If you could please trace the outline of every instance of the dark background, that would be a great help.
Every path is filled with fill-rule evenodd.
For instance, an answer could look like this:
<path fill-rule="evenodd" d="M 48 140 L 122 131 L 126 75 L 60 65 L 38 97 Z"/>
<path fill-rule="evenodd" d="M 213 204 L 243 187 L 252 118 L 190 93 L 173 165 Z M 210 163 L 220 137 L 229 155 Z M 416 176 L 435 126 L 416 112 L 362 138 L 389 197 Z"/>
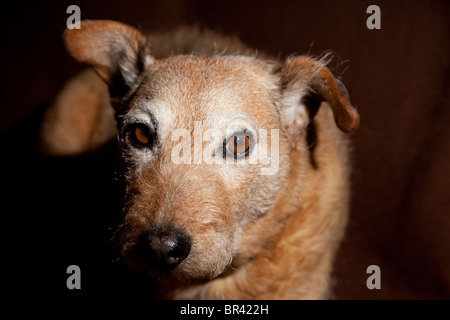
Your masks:
<path fill-rule="evenodd" d="M 335 273 L 335 299 L 450 299 L 450 107 L 449 98 L 450 7 L 448 1 L 298 1 L 172 0 L 167 1 L 111 1 L 41 2 L 3 7 L 1 25 L 1 86 L 0 123 L 2 179 L 2 235 L 4 246 L 2 257 L 7 267 L 6 278 L 20 299 L 29 294 L 31 299 L 40 299 L 44 293 L 50 297 L 68 299 L 75 297 L 91 300 L 126 296 L 131 300 L 143 292 L 135 275 L 121 268 L 120 262 L 110 266 L 115 253 L 108 241 L 118 220 L 114 208 L 120 206 L 121 190 L 120 180 L 112 174 L 117 168 L 110 160 L 114 155 L 114 146 L 106 146 L 102 153 L 64 159 L 49 159 L 41 156 L 35 143 L 41 112 L 65 82 L 82 69 L 65 51 L 61 38 L 68 16 L 65 9 L 72 3 L 81 7 L 81 19 L 115 19 L 148 31 L 167 30 L 182 24 L 200 24 L 228 34 L 236 34 L 249 45 L 282 58 L 294 53 L 318 55 L 331 49 L 342 63 L 338 69 L 351 97 L 361 116 L 361 128 L 354 136 L 354 163 L 352 212 L 347 236 L 338 255 Z M 80 265 L 82 272 L 82 290 L 70 291 L 66 288 L 66 267 L 72 264 Z M 381 267 L 381 290 L 368 290 L 366 268 L 373 263 Z M 366 9 L 371 3 L 381 7 L 381 30 L 368 30 Z"/>

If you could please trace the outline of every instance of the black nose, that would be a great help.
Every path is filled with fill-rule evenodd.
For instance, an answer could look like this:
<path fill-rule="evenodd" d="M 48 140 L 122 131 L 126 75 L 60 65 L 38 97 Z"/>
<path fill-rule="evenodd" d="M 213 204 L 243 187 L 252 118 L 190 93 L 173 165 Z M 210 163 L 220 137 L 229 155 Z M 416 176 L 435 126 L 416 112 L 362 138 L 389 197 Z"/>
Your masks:
<path fill-rule="evenodd" d="M 192 241 L 190 236 L 182 230 L 172 227 L 160 227 L 156 228 L 151 228 L 144 233 L 141 239 L 141 244 L 143 248 L 143 254 L 146 255 L 152 267 L 159 269 L 165 270 L 173 268 L 183 261 L 189 254 Z"/>

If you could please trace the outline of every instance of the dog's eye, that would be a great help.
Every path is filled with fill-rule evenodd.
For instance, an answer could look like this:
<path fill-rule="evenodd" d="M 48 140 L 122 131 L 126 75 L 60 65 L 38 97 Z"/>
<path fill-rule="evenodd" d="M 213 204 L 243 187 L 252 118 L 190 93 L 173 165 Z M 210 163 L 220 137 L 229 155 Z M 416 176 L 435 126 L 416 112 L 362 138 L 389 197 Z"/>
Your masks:
<path fill-rule="evenodd" d="M 234 154 L 240 154 L 246 152 L 249 148 L 250 144 L 250 140 L 248 136 L 244 135 L 239 135 L 241 136 L 236 136 L 229 140 L 229 148 L 232 150 Z"/>
<path fill-rule="evenodd" d="M 250 133 L 246 132 L 242 131 L 244 132 L 239 132 L 234 134 L 230 137 L 226 143 L 226 151 L 228 155 L 232 155 L 235 159 L 236 158 L 248 155 L 249 152 L 251 148 L 253 141 L 252 135 Z"/>
<path fill-rule="evenodd" d="M 128 132 L 129 139 L 132 144 L 133 145 L 138 148 L 150 148 L 153 146 L 154 140 L 154 134 L 147 125 L 140 123 L 137 123 L 133 124 L 129 127 Z"/>

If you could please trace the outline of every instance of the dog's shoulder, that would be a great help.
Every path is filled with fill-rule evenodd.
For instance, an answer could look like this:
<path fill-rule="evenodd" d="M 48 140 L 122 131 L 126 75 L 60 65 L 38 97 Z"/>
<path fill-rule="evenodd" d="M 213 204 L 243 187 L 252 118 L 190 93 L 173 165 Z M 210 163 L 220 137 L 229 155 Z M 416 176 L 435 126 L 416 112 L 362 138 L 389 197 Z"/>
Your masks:
<path fill-rule="evenodd" d="M 40 138 L 40 144 L 44 152 L 50 155 L 59 156 L 71 156 L 88 152 L 109 141 L 116 135 L 116 124 L 114 118 L 114 112 L 110 105 L 107 86 L 94 71 L 90 69 L 85 69 L 65 84 L 45 113 L 41 127 Z"/>

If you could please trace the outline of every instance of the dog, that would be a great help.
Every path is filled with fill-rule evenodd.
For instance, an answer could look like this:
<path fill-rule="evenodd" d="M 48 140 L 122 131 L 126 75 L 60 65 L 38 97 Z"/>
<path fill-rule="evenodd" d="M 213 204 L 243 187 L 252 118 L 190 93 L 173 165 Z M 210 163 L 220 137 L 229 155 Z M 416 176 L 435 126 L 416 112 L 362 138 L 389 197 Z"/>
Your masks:
<path fill-rule="evenodd" d="M 347 91 L 326 66 L 326 59 L 317 59 L 307 56 L 296 56 L 280 61 L 252 50 L 236 38 L 197 28 L 182 28 L 178 32 L 145 36 L 135 28 L 115 21 L 84 20 L 80 29 L 66 29 L 63 39 L 69 52 L 75 59 L 92 67 L 93 71 L 84 71 L 64 87 L 47 113 L 42 128 L 42 140 L 47 152 L 57 155 L 74 155 L 88 152 L 117 137 L 125 169 L 126 191 L 123 221 L 116 232 L 121 256 L 128 267 L 149 276 L 158 286 L 153 296 L 164 299 L 325 299 L 330 297 L 333 262 L 347 224 L 349 207 L 350 146 L 348 134 L 355 132 L 359 125 L 359 114 L 349 101 Z"/>

